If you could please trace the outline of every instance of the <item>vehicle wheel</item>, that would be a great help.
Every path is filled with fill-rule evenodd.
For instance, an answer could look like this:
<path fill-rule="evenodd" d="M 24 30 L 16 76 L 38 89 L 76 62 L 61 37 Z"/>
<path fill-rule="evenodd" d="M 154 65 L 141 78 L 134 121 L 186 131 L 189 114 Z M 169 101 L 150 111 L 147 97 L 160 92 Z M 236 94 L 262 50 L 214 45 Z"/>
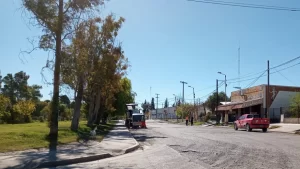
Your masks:
<path fill-rule="evenodd" d="M 238 128 L 236 124 L 234 124 L 234 129 L 237 130 L 238 130 Z"/>
<path fill-rule="evenodd" d="M 267 128 L 263 128 L 262 130 L 263 132 L 267 132 Z"/>
<path fill-rule="evenodd" d="M 246 130 L 249 132 L 253 131 L 251 130 L 253 129 L 251 129 L 249 124 L 246 124 Z"/>

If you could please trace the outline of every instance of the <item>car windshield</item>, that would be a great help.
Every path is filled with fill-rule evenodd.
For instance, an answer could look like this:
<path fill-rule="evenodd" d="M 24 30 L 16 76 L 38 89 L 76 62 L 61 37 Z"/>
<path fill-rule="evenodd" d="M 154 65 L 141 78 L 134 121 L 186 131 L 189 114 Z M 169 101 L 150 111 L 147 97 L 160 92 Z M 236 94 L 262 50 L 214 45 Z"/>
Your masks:
<path fill-rule="evenodd" d="M 134 115 L 133 117 L 133 121 L 142 121 L 143 119 L 143 115 Z"/>

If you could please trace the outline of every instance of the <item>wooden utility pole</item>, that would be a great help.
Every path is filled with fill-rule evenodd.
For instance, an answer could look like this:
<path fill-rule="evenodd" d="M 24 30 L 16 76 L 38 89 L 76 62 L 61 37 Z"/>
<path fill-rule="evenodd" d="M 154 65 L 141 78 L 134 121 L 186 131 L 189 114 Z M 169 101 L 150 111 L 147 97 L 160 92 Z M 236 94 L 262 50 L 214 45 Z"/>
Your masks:
<path fill-rule="evenodd" d="M 218 78 L 216 81 L 216 92 L 217 96 L 215 97 L 217 97 L 216 102 L 216 111 L 215 109 L 216 113 L 214 114 L 216 114 L 216 118 L 217 122 L 215 123 L 219 124 L 219 119 L 220 121 L 219 117 L 218 108 L 219 102 L 218 89 Z"/>

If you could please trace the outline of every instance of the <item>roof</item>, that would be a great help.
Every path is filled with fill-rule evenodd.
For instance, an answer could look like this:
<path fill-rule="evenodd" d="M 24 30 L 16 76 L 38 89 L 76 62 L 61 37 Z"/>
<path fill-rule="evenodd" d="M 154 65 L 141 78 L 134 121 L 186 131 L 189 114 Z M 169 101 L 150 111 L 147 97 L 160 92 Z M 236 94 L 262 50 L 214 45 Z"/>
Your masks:
<path fill-rule="evenodd" d="M 248 107 L 255 105 L 262 104 L 263 100 L 260 98 L 258 99 L 257 99 L 241 102 L 231 102 L 230 104 L 222 105 L 221 105 L 217 107 L 219 109 L 217 110 L 223 111 L 235 109 L 238 109 Z"/>

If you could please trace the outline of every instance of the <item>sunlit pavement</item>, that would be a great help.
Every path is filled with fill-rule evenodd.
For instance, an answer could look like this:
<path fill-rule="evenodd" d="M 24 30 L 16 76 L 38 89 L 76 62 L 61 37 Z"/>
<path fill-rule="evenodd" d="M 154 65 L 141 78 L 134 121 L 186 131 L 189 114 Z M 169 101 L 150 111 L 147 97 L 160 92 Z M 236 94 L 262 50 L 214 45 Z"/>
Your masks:
<path fill-rule="evenodd" d="M 97 161 L 68 166 L 60 167 L 61 168 L 104 168 L 111 169 L 128 168 L 132 169 L 141 168 L 160 168 L 172 169 L 179 168 L 210 168 L 241 169 L 241 168 L 250 169 L 254 168 L 271 169 L 281 168 L 288 169 L 298 169 L 300 165 L 300 135 L 270 132 L 264 133 L 259 130 L 255 130 L 252 132 L 247 132 L 243 130 L 236 131 L 230 128 L 205 127 L 195 126 L 188 126 L 171 124 L 153 120 L 147 121 L 148 129 L 135 129 L 130 131 L 142 147 L 135 152 L 113 158 Z"/>

